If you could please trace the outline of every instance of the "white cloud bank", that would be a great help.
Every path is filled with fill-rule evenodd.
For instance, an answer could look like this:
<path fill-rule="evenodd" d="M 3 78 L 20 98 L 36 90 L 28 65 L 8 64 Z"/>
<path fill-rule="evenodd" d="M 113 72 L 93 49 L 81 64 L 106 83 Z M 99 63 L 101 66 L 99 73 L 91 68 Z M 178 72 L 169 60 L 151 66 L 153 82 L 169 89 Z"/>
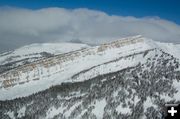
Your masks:
<path fill-rule="evenodd" d="M 173 42 L 180 43 L 180 26 L 172 22 L 155 17 L 148 17 L 142 18 L 128 17 L 109 15 L 103 12 L 85 9 L 72 9 L 74 10 L 59 8 L 46 8 L 37 10 L 33 10 L 17 8 L 5 7 L 1 7 L 0 10 L 0 52 L 11 49 L 31 43 L 48 42 L 67 41 L 79 39 L 83 42 L 96 44 L 99 43 L 111 40 L 120 39 L 118 38 L 140 34 L 146 37 L 153 38 L 151 39 L 167 42 Z"/>

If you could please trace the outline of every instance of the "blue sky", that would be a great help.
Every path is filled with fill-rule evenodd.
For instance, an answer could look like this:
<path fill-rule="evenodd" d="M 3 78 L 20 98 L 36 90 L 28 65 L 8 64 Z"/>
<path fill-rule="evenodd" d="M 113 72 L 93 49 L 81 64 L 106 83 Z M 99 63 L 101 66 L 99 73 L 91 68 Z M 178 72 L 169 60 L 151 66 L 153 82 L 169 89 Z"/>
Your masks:
<path fill-rule="evenodd" d="M 80 8 L 88 8 L 90 9 L 103 11 L 111 15 L 129 16 L 142 17 L 153 16 L 157 16 L 163 19 L 169 20 L 174 22 L 178 24 L 180 24 L 180 0 L 1 0 L 0 2 L 0 6 L 7 6 L 24 8 L 33 9 L 37 9 L 51 7 L 59 7 L 71 9 Z"/>
<path fill-rule="evenodd" d="M 141 35 L 148 38 L 158 41 L 176 43 L 180 43 L 180 0 L 112 0 L 0 0 L 0 52 L 8 51 L 22 46 L 27 45 L 34 43 L 59 42 L 67 42 L 75 40 L 79 40 L 84 43 L 91 44 L 99 44 L 110 41 L 125 37 L 137 35 Z"/>

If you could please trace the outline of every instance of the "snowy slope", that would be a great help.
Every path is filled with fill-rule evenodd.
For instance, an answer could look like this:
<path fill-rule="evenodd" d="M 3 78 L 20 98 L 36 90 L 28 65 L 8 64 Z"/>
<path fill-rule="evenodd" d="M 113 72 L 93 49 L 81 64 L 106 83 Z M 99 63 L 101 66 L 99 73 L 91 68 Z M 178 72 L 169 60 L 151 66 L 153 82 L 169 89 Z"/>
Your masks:
<path fill-rule="evenodd" d="M 69 43 L 43 43 L 41 44 L 33 44 L 22 47 L 13 51 L 6 52 L 2 54 L 0 54 L 0 65 L 4 65 L 3 64 L 16 61 L 28 58 L 39 57 L 41 57 L 41 54 L 39 53 L 45 52 L 50 53 L 55 55 L 65 53 L 76 50 L 80 50 L 79 49 L 90 47 L 89 46 L 85 44 Z"/>
<path fill-rule="evenodd" d="M 164 51 L 170 54 L 179 59 L 180 59 L 180 44 L 166 43 L 156 42 L 156 43 L 158 46 L 160 48 Z"/>
<path fill-rule="evenodd" d="M 53 57 L 49 59 L 52 65 L 48 66 L 44 66 L 42 61 L 35 64 L 35 68 L 31 71 L 28 67 L 32 68 L 29 65 L 15 69 L 16 70 L 11 70 L 4 74 L 0 77 L 2 82 L 0 82 L 2 89 L 0 89 L 0 100 L 11 99 L 18 97 L 27 96 L 34 93 L 47 89 L 53 85 L 57 85 L 63 82 L 74 82 L 87 80 L 96 76 L 124 69 L 128 67 L 134 66 L 141 62 L 142 63 L 146 61 L 150 57 L 154 56 L 153 52 L 148 54 L 151 56 L 145 57 L 143 56 L 143 52 L 147 52 L 153 49 L 165 49 L 165 44 L 157 43 L 149 39 L 145 38 L 141 36 L 133 36 L 135 37 L 130 37 L 118 40 L 104 45 L 93 47 L 83 50 L 78 51 L 79 55 L 74 57 L 69 57 L 69 56 L 61 61 L 56 57 Z M 8 78 L 13 77 L 12 73 L 18 71 L 18 76 L 16 81 L 10 82 L 4 81 L 7 79 L 3 76 L 7 76 Z M 174 50 L 168 47 L 168 52 L 175 52 Z M 18 53 L 23 54 L 23 50 L 17 50 Z M 31 48 L 30 48 L 29 52 L 33 52 Z M 23 49 L 28 49 L 28 47 L 24 47 Z M 84 47 L 87 45 L 79 45 Z M 28 72 L 23 72 L 28 69 Z M 75 49 L 78 47 L 76 45 Z M 41 49 L 37 51 L 42 51 Z M 63 46 L 64 48 L 67 46 Z M 54 53 L 56 52 L 58 51 L 54 51 Z M 177 54 L 180 52 L 176 52 Z M 82 71 L 86 71 L 82 73 Z M 35 48 L 38 49 L 38 47 Z M 3 87 L 6 86 L 8 87 Z"/>
<path fill-rule="evenodd" d="M 3 88 L 0 91 L 1 96 L 0 97 L 1 100 L 14 98 L 17 97 L 26 96 L 33 93 L 46 89 L 53 85 L 61 84 L 63 82 L 67 81 L 67 79 L 70 79 L 73 75 L 78 73 L 79 72 L 94 66 L 117 59 L 117 58 L 147 50 L 152 49 L 149 45 L 144 42 L 144 38 L 140 36 L 134 36 L 136 37 L 132 37 L 125 39 L 123 39 L 123 42 L 127 40 L 132 40 L 132 41 L 137 40 L 137 39 L 141 41 L 136 43 L 123 45 L 119 47 L 118 47 L 110 48 L 112 47 L 110 43 L 108 46 L 111 47 L 105 50 L 106 51 L 98 52 L 98 50 L 103 46 L 99 46 L 92 48 L 91 48 L 86 51 L 82 51 L 80 55 L 72 60 L 67 60 L 71 58 L 70 57 L 66 59 L 66 61 L 61 63 L 57 63 L 57 65 L 52 66 L 48 67 L 42 66 L 42 63 L 37 63 L 35 69 L 27 72 L 24 72 L 24 70 L 28 70 L 27 68 L 25 69 L 21 69 L 25 67 L 22 67 L 19 72 L 18 69 L 14 69 L 10 72 L 18 71 L 20 75 L 17 76 L 17 81 L 15 82 L 13 81 L 12 87 L 7 88 Z M 7 84 L 8 86 L 9 82 L 5 81 L 4 74 L 9 80 L 9 77 L 13 77 L 11 73 L 7 72 L 2 75 L 1 80 L 4 81 L 1 85 L 2 86 Z M 138 60 L 137 59 L 135 64 L 140 61 Z M 27 91 L 21 90 L 25 88 L 25 89 Z M 56 61 L 57 59 L 51 59 Z M 89 51 L 91 53 L 88 55 Z M 38 79 L 39 80 L 34 80 L 34 79 Z M 24 83 L 24 82 L 28 82 L 29 83 Z"/>
<path fill-rule="evenodd" d="M 0 74 L 4 72 L 8 71 L 12 69 L 14 69 L 20 66 L 26 65 L 27 64 L 31 64 L 31 63 L 39 60 L 46 59 L 53 56 L 65 53 L 82 49 L 86 48 L 90 47 L 89 46 L 85 44 L 69 43 L 46 43 L 42 44 L 33 44 L 26 46 L 20 48 L 13 51 L 8 52 L 1 54 L 0 55 Z"/>

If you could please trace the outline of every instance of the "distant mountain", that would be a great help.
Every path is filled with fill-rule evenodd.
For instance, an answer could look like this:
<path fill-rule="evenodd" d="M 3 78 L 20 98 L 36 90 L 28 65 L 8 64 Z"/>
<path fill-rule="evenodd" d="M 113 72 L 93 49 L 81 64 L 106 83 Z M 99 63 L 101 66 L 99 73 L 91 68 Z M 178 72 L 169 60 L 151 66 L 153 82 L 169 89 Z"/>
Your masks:
<path fill-rule="evenodd" d="M 38 119 L 40 118 L 47 119 L 51 118 L 58 119 L 136 119 L 144 118 L 151 119 L 162 119 L 166 116 L 165 103 L 180 103 L 180 45 L 156 42 L 138 35 L 138 36 L 129 37 L 97 46 L 92 47 L 82 44 L 74 48 L 74 44 L 65 44 L 56 48 L 53 45 L 49 46 L 47 50 L 39 50 L 40 45 L 34 48 L 34 45 L 28 46 L 29 52 L 26 51 L 27 54 L 31 51 L 36 54 L 44 53 L 39 59 L 26 63 L 21 63 L 25 59 L 23 53 L 18 54 L 18 50 L 16 50 L 12 53 L 0 56 L 6 57 L 14 55 L 15 56 L 20 54 L 21 59 L 15 59 L 10 61 L 12 62 L 17 61 L 21 64 L 15 66 L 11 64 L 9 69 L 3 70 L 0 74 L 0 119 L 13 118 Z M 7 64 L 9 62 L 1 63 L 2 66 Z M 28 54 L 26 58 L 32 57 Z M 72 49 L 68 50 L 71 46 Z M 44 52 L 49 51 L 47 54 Z"/>
<path fill-rule="evenodd" d="M 72 43 L 84 43 L 79 39 L 73 39 L 69 41 Z"/>

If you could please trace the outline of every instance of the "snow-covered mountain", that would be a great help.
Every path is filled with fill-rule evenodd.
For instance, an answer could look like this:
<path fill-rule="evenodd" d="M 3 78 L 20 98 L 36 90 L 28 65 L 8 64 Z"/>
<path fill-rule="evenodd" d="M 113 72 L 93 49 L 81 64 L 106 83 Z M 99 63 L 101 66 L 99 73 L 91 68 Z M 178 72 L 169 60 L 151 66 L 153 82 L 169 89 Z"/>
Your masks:
<path fill-rule="evenodd" d="M 23 47 L 8 54 L 3 54 L 4 60 L 1 59 L 2 66 L 16 61 L 20 62 L 20 65 L 10 65 L 8 69 L 2 69 L 0 75 L 0 100 L 0 104 L 2 108 L 0 108 L 0 115 L 4 118 L 37 118 L 82 119 L 99 119 L 104 118 L 111 119 L 127 118 L 131 119 L 144 118 L 163 118 L 165 115 L 165 103 L 174 102 L 180 102 L 180 45 L 170 44 L 157 42 L 139 35 L 121 39 L 98 46 L 91 47 L 84 44 L 60 44 L 32 45 Z M 39 56 L 43 52 L 47 52 L 45 57 L 40 56 L 37 60 L 33 60 L 29 62 L 21 63 L 24 59 L 31 57 Z M 7 57 L 20 55 L 20 59 L 16 58 L 8 62 L 4 61 Z M 33 56 L 29 55 L 33 53 Z"/>

